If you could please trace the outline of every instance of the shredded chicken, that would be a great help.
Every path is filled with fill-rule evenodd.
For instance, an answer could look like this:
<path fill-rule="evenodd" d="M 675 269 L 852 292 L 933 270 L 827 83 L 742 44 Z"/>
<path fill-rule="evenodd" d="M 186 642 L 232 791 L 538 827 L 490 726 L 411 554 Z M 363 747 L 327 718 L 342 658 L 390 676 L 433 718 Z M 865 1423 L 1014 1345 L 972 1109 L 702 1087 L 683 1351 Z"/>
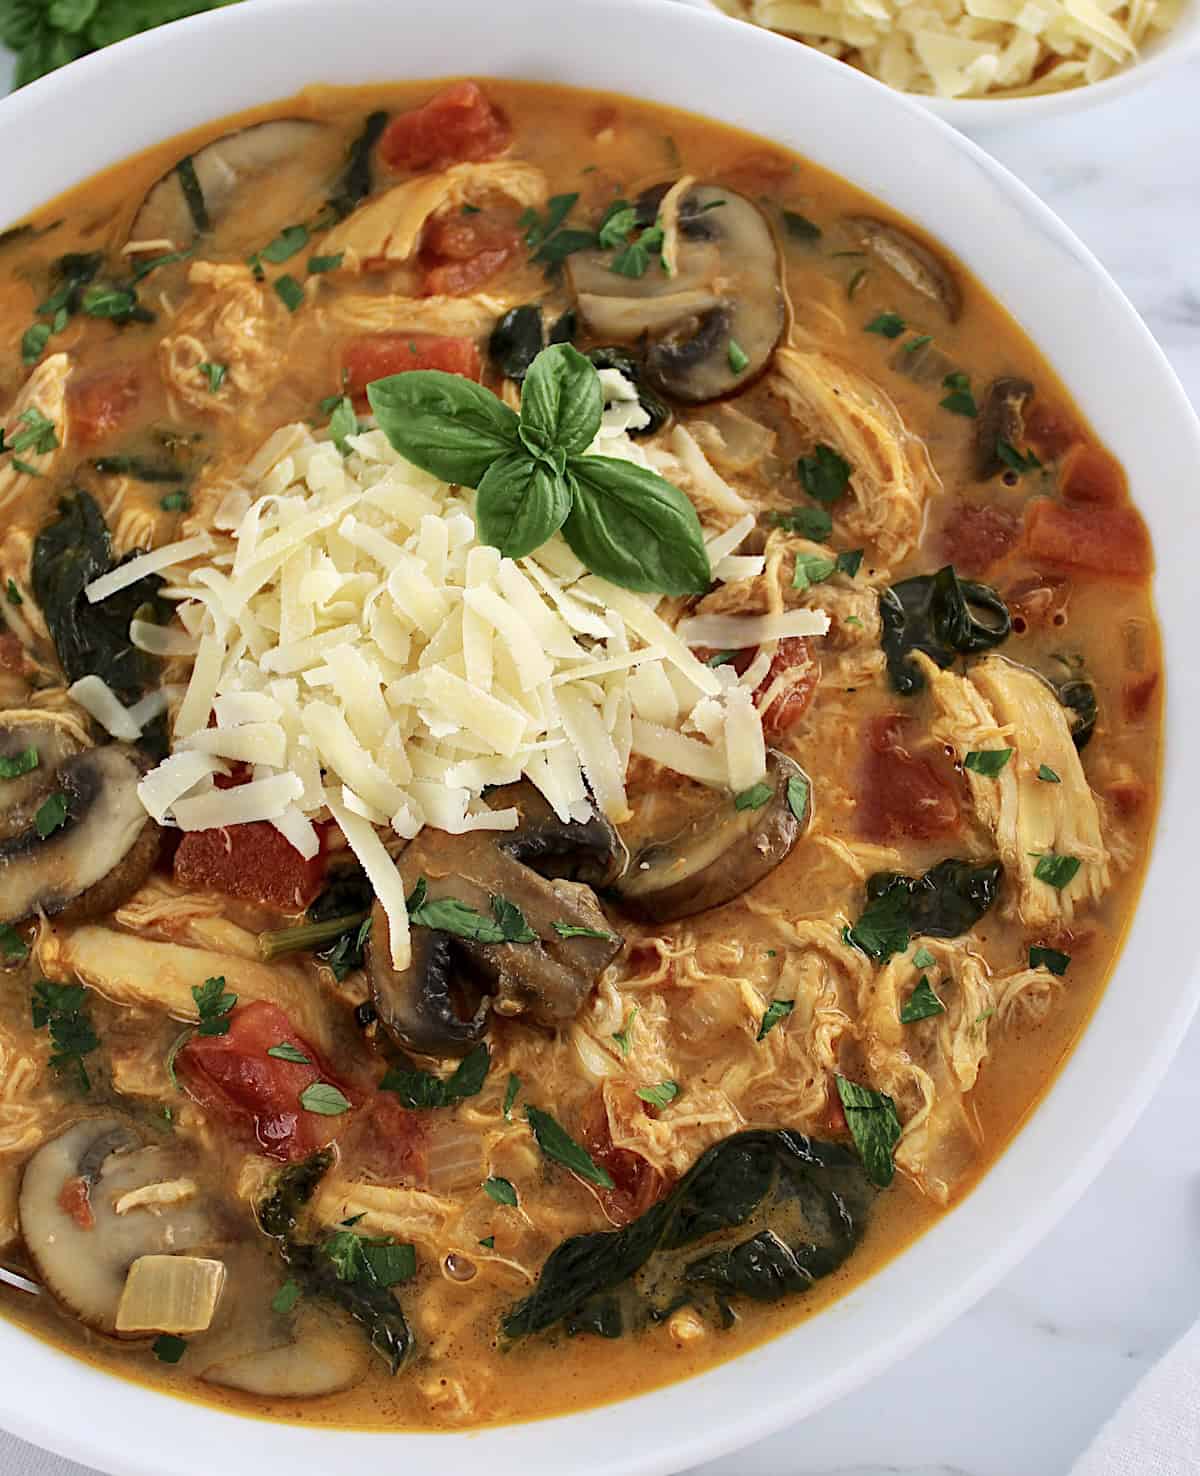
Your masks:
<path fill-rule="evenodd" d="M 427 333 L 479 338 L 488 333 L 501 315 L 525 298 L 487 293 L 459 297 L 435 295 L 426 298 L 393 294 L 384 295 L 350 294 L 336 298 L 327 308 L 321 308 L 327 322 L 335 329 L 374 333 Z"/>
<path fill-rule="evenodd" d="M 846 364 L 822 352 L 780 348 L 767 381 L 770 390 L 783 401 L 798 426 L 816 442 L 830 445 L 851 465 L 850 488 L 856 507 L 846 518 L 853 535 L 874 543 L 884 564 L 901 563 L 919 539 L 926 501 L 942 488 L 923 442 L 909 432 L 895 406 L 880 387 Z"/>
<path fill-rule="evenodd" d="M 26 417 L 34 412 L 54 424 L 55 448 L 44 453 L 33 445 L 0 461 L 0 512 L 5 511 L 18 494 L 28 495 L 35 482 L 35 476 L 20 469 L 18 462 L 32 468 L 37 476 L 52 477 L 69 443 L 70 433 L 66 391 L 72 368 L 68 354 L 58 353 L 47 358 L 37 366 L 23 385 L 12 405 L 0 420 L 9 441 L 35 428 Z"/>

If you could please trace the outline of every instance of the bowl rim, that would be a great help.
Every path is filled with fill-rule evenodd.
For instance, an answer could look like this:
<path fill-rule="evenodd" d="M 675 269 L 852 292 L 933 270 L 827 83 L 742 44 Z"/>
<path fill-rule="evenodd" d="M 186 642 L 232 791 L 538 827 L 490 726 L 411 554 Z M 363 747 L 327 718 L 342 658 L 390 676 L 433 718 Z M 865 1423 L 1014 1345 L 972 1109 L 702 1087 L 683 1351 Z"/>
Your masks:
<path fill-rule="evenodd" d="M 335 1462 L 402 1454 L 520 1476 L 651 1476 L 713 1458 L 779 1429 L 864 1382 L 939 1330 L 998 1281 L 1073 1204 L 1115 1150 L 1154 1091 L 1200 1000 L 1199 945 L 1176 944 L 1172 928 L 1192 903 L 1185 880 L 1200 803 L 1182 763 L 1193 719 L 1200 717 L 1200 676 L 1186 661 L 1200 518 L 1183 476 L 1200 462 L 1200 426 L 1163 353 L 1099 263 L 1029 190 L 983 152 L 915 102 L 808 48 L 797 49 L 764 31 L 650 0 L 572 0 L 510 0 L 502 33 L 492 28 L 493 0 L 440 0 L 436 16 L 401 15 L 393 0 L 342 0 L 332 35 L 326 8 L 306 0 L 256 0 L 167 26 L 85 59 L 34 84 L 0 107 L 0 141 L 12 141 L 5 195 L 13 220 L 139 146 L 299 89 L 299 83 L 490 74 L 620 90 L 685 110 L 702 97 L 708 117 L 776 139 L 904 212 L 971 267 L 1036 341 L 1129 474 L 1160 555 L 1156 586 L 1169 682 L 1160 820 L 1142 899 L 1114 975 L 1086 1031 L 1050 1090 L 974 1191 L 891 1263 L 815 1318 L 694 1378 L 612 1404 L 529 1423 L 447 1434 L 339 1431 L 294 1424 L 266 1427 L 113 1377 L 0 1320 L 0 1362 L 24 1375 L 0 1382 L 0 1426 L 59 1453 L 124 1476 L 209 1476 L 215 1465 L 235 1476 L 258 1470 L 260 1439 L 292 1476 L 325 1476 Z M 72 119 L 108 114 L 108 126 L 81 136 Z M 388 38 L 387 42 L 363 49 L 359 33 Z M 830 129 L 839 113 L 854 120 L 852 129 Z"/>
<path fill-rule="evenodd" d="M 987 132 L 1001 128 L 1028 125 L 1054 117 L 1078 114 L 1107 104 L 1140 89 L 1200 53 L 1200 0 L 1184 0 L 1179 14 L 1169 29 L 1148 39 L 1138 59 L 1094 83 L 1029 97 L 980 97 L 946 98 L 894 89 L 957 127 Z M 674 0 L 687 7 L 713 11 L 735 21 L 721 9 L 718 0 Z M 774 32 L 783 40 L 796 44 L 797 38 Z"/>

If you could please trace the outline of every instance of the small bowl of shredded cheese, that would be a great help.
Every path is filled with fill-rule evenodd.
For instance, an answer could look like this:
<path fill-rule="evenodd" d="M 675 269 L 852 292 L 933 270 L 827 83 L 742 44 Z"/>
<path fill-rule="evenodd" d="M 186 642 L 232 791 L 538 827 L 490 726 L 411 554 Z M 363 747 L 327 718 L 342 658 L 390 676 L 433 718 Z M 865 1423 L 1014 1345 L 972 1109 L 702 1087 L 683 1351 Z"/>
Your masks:
<path fill-rule="evenodd" d="M 1196 50 L 1200 41 L 1200 0 L 686 0 L 700 8 L 712 8 L 805 43 L 863 71 L 896 90 L 911 94 L 958 126 L 979 127 L 1095 105 L 1150 80 L 1165 67 Z"/>

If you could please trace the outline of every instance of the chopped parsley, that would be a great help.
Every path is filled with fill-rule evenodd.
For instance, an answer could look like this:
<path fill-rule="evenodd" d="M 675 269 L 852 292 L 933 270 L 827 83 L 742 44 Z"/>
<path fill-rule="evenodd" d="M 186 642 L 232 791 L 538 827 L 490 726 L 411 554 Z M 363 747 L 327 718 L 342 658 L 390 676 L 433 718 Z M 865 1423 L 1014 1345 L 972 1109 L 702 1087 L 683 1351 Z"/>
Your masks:
<path fill-rule="evenodd" d="M 286 228 L 257 254 L 257 259 L 274 264 L 281 264 L 297 254 L 309 243 L 309 230 L 303 225 L 294 225 Z"/>
<path fill-rule="evenodd" d="M 1013 471 L 1022 475 L 1042 468 L 1042 463 L 1032 451 L 1021 452 L 1004 438 L 998 438 L 996 446 L 996 457 Z"/>
<path fill-rule="evenodd" d="M 904 319 L 894 312 L 882 312 L 864 327 L 866 332 L 879 335 L 889 339 L 894 339 L 900 336 L 906 329 L 907 325 Z"/>
<path fill-rule="evenodd" d="M 18 962 L 28 958 L 30 951 L 29 946 L 13 926 L 7 923 L 0 925 L 0 952 L 7 961 Z"/>
<path fill-rule="evenodd" d="M 1033 875 L 1038 879 L 1059 890 L 1069 885 L 1079 871 L 1082 863 L 1077 857 L 1047 852 L 1040 855 Z"/>
<path fill-rule="evenodd" d="M 635 279 L 643 277 L 654 255 L 658 255 L 661 263 L 661 250 L 664 239 L 664 230 L 656 224 L 643 231 L 637 241 L 630 242 L 613 260 L 610 266 L 611 272 Z M 732 350 L 734 346 L 731 342 L 730 360 L 732 365 Z"/>
<path fill-rule="evenodd" d="M 822 237 L 822 229 L 801 213 L 785 209 L 781 212 L 788 238 L 807 244 L 813 244 Z"/>
<path fill-rule="evenodd" d="M 312 1064 L 310 1058 L 298 1047 L 289 1042 L 280 1042 L 268 1048 L 266 1053 L 269 1057 L 295 1064 L 307 1066 Z"/>
<path fill-rule="evenodd" d="M 798 506 L 788 513 L 772 512 L 771 521 L 777 526 L 816 542 L 825 542 L 832 534 L 832 519 L 825 507 L 813 506 Z"/>
<path fill-rule="evenodd" d="M 774 788 L 765 782 L 761 782 L 739 793 L 733 798 L 736 811 L 756 810 L 760 809 L 768 803 L 775 793 Z"/>
<path fill-rule="evenodd" d="M 672 1080 L 665 1080 L 653 1086 L 638 1088 L 635 1094 L 639 1099 L 656 1108 L 662 1110 L 679 1095 L 680 1089 L 679 1084 Z"/>
<path fill-rule="evenodd" d="M 44 801 L 35 814 L 35 827 L 40 838 L 45 839 L 65 824 L 68 817 L 68 801 L 66 795 L 60 792 L 55 792 Z"/>
<path fill-rule="evenodd" d="M 731 371 L 736 375 L 740 375 L 744 373 L 750 362 L 749 357 L 737 341 L 731 338 L 728 347 L 728 360 Z"/>
<path fill-rule="evenodd" d="M 1037 779 L 1043 782 L 1058 784 L 1062 782 L 1060 777 L 1057 772 L 1044 763 L 1042 763 L 1037 772 Z"/>
<path fill-rule="evenodd" d="M 187 1344 L 183 1338 L 172 1334 L 160 1334 L 153 1341 L 151 1348 L 155 1358 L 160 1362 L 171 1365 L 178 1364 L 186 1352 Z"/>
<path fill-rule="evenodd" d="M 864 555 L 864 549 L 859 549 L 843 551 L 837 554 L 836 561 L 837 571 L 845 574 L 850 578 L 855 578 L 860 570 Z"/>
<path fill-rule="evenodd" d="M 945 1012 L 945 1006 L 936 994 L 927 976 L 922 975 L 918 983 L 900 1010 L 899 1019 L 902 1024 L 914 1023 Z"/>
<path fill-rule="evenodd" d="M 943 387 L 950 391 L 939 403 L 941 407 L 952 413 L 971 418 L 978 417 L 978 407 L 970 387 L 970 378 L 965 372 L 957 371 L 944 376 Z"/>
<path fill-rule="evenodd" d="M 32 998 L 32 1022 L 35 1029 L 48 1028 L 52 1049 L 49 1060 L 52 1068 L 61 1074 L 73 1069 L 83 1091 L 90 1090 L 91 1082 L 82 1058 L 98 1048 L 100 1043 L 86 1011 L 87 990 L 81 985 L 61 985 L 43 979 L 34 986 Z"/>
<path fill-rule="evenodd" d="M 1066 973 L 1071 961 L 1071 954 L 1041 945 L 1032 945 L 1029 951 L 1029 964 L 1031 968 L 1046 967 L 1053 975 L 1061 977 Z"/>
<path fill-rule="evenodd" d="M 836 558 L 828 558 L 817 555 L 797 554 L 795 561 L 793 580 L 793 588 L 803 591 L 823 581 L 837 570 Z"/>
<path fill-rule="evenodd" d="M 755 1040 L 761 1042 L 777 1025 L 791 1014 L 795 1006 L 795 1000 L 776 999 L 771 1002 L 764 1013 Z"/>
<path fill-rule="evenodd" d="M 613 1181 L 606 1169 L 595 1163 L 590 1154 L 575 1141 L 550 1114 L 532 1105 L 526 1105 L 526 1117 L 538 1146 L 545 1155 L 586 1181 L 605 1189 L 613 1189 Z"/>
<path fill-rule="evenodd" d="M 518 1197 L 516 1189 L 508 1179 L 496 1176 L 491 1176 L 483 1182 L 482 1189 L 495 1203 L 514 1208 L 518 1206 Z"/>
<path fill-rule="evenodd" d="M 278 1290 L 271 1302 L 271 1310 L 278 1314 L 283 1315 L 291 1312 L 296 1305 L 301 1295 L 301 1289 L 299 1283 L 294 1279 L 289 1278 Z"/>
<path fill-rule="evenodd" d="M 302 1091 L 299 1098 L 300 1104 L 306 1111 L 323 1116 L 339 1116 L 349 1110 L 351 1105 L 339 1088 L 332 1084 L 318 1081 L 311 1084 Z"/>
<path fill-rule="evenodd" d="M 521 1079 L 516 1072 L 510 1073 L 506 1087 L 502 1110 L 503 1116 L 506 1120 L 511 1120 L 511 1111 L 521 1087 Z"/>
<path fill-rule="evenodd" d="M 160 506 L 163 510 L 180 512 L 189 510 L 191 506 L 190 496 L 186 490 L 179 489 L 164 495 L 160 500 Z"/>
<path fill-rule="evenodd" d="M 289 311 L 294 313 L 305 302 L 305 294 L 303 286 L 291 275 L 285 274 L 277 279 L 274 284 L 274 289 Z"/>
<path fill-rule="evenodd" d="M 475 909 L 455 898 L 427 899 L 427 882 L 421 877 L 407 901 L 410 923 L 483 943 L 528 943 L 537 941 L 537 935 L 530 927 L 519 907 L 499 895 L 492 898 L 493 918 L 488 918 Z"/>
<path fill-rule="evenodd" d="M 789 808 L 796 819 L 803 822 L 806 816 L 810 797 L 810 786 L 808 780 L 800 775 L 791 775 L 787 781 L 786 794 Z"/>
<path fill-rule="evenodd" d="M 387 1238 L 371 1239 L 361 1236 L 346 1228 L 332 1233 L 321 1245 L 321 1251 L 332 1264 L 340 1280 L 377 1288 L 386 1289 L 410 1279 L 416 1273 L 416 1253 L 413 1244 L 396 1243 Z M 343 1223 L 356 1223 L 358 1216 L 352 1221 Z"/>
<path fill-rule="evenodd" d="M 608 931 L 555 921 L 551 924 L 555 932 L 562 938 L 574 938 L 579 937 L 606 940 L 612 940 L 615 935 Z"/>
<path fill-rule="evenodd" d="M 869 1179 L 879 1187 L 888 1187 L 894 1176 L 893 1151 L 901 1135 L 901 1127 L 892 1097 L 837 1075 L 835 1080 L 849 1129 Z"/>
<path fill-rule="evenodd" d="M 810 455 L 800 457 L 797 463 L 797 473 L 806 492 L 817 501 L 826 505 L 831 505 L 840 499 L 846 492 L 852 469 L 850 463 L 833 448 L 825 444 L 817 444 Z"/>
<path fill-rule="evenodd" d="M 6 590 L 6 598 L 9 604 L 16 606 L 21 606 L 24 602 L 20 590 L 14 579 L 10 577 L 7 581 Z"/>
<path fill-rule="evenodd" d="M 631 1035 L 633 1025 L 639 1012 L 639 1007 L 634 1006 L 629 1012 L 624 1021 L 621 1030 L 613 1033 L 612 1038 L 617 1044 L 622 1057 L 627 1057 L 631 1046 Z"/>
<path fill-rule="evenodd" d="M 997 777 L 1010 761 L 1014 751 L 1011 747 L 1001 749 L 969 751 L 964 760 L 964 768 L 985 777 Z"/>
<path fill-rule="evenodd" d="M 12 780 L 31 772 L 39 766 L 39 754 L 37 748 L 32 745 L 13 755 L 0 755 L 0 780 Z"/>
<path fill-rule="evenodd" d="M 607 208 L 597 231 L 597 245 L 604 250 L 616 249 L 624 245 L 636 227 L 636 209 L 623 199 L 616 199 Z"/>
<path fill-rule="evenodd" d="M 214 394 L 219 391 L 227 375 L 227 366 L 209 361 L 204 361 L 197 366 L 199 370 L 207 381 L 210 392 Z"/>
<path fill-rule="evenodd" d="M 927 969 L 936 966 L 936 959 L 927 947 L 922 945 L 915 952 L 912 959 L 913 966 L 918 969 Z"/>
<path fill-rule="evenodd" d="M 333 255 L 317 256 L 310 257 L 307 263 L 307 270 L 309 274 L 317 275 L 339 270 L 343 263 L 345 253 L 338 253 Z"/>
<path fill-rule="evenodd" d="M 490 1068 L 490 1052 L 486 1043 L 480 1043 L 464 1058 L 448 1078 L 442 1078 L 426 1070 L 406 1070 L 396 1066 L 390 1066 L 380 1083 L 380 1089 L 396 1093 L 404 1106 L 412 1110 L 419 1110 L 449 1107 L 462 1100 L 478 1095 L 483 1086 Z"/>
<path fill-rule="evenodd" d="M 207 978 L 202 986 L 193 986 L 191 991 L 198 1013 L 198 1034 L 205 1037 L 223 1036 L 230 1030 L 230 1013 L 238 1003 L 238 995 L 226 991 L 224 976 Z"/>

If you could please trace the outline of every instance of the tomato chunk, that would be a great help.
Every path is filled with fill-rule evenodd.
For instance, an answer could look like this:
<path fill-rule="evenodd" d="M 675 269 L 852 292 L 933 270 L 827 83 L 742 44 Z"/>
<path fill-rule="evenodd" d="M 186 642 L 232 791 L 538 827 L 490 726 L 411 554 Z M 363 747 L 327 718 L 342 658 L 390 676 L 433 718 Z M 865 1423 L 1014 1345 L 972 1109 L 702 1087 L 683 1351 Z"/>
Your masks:
<path fill-rule="evenodd" d="M 1061 409 L 1039 401 L 1025 415 L 1025 437 L 1043 460 L 1053 460 L 1061 457 L 1074 445 L 1082 440 L 1082 434 L 1074 421 Z"/>
<path fill-rule="evenodd" d="M 478 382 L 482 373 L 481 358 L 477 347 L 470 339 L 423 334 L 384 334 L 352 340 L 341 351 L 341 368 L 346 389 L 360 409 L 366 406 L 366 387 L 376 380 L 411 370 L 435 369 L 458 374 Z"/>
<path fill-rule="evenodd" d="M 74 1222 L 81 1230 L 92 1230 L 95 1225 L 95 1218 L 90 1202 L 90 1191 L 88 1181 L 82 1177 L 76 1176 L 65 1180 L 58 1198 L 58 1205 Z"/>
<path fill-rule="evenodd" d="M 959 829 L 960 811 L 956 795 L 928 761 L 914 756 L 905 745 L 906 718 L 898 714 L 883 714 L 870 723 L 858 817 L 859 827 L 865 838 L 880 842 L 892 842 L 905 838 L 929 840 L 955 833 Z"/>
<path fill-rule="evenodd" d="M 976 575 L 984 573 L 1008 552 L 1018 539 L 1021 525 L 1017 515 L 997 505 L 960 501 L 951 512 L 940 533 L 940 548 L 943 561 L 954 564 L 960 574 Z"/>
<path fill-rule="evenodd" d="M 1092 503 L 1065 503 L 1043 498 L 1034 500 L 1026 508 L 1025 535 L 1026 546 L 1032 558 L 1092 572 L 1120 576 L 1141 576 L 1152 572 L 1152 554 L 1146 528 L 1136 511 L 1126 506 L 1108 506 Z"/>
<path fill-rule="evenodd" d="M 476 162 L 495 158 L 508 147 L 513 133 L 507 121 L 474 81 L 463 81 L 447 86 L 422 107 L 401 114 L 388 125 L 379 141 L 380 156 L 387 166 L 396 171 L 440 168 L 458 162 Z"/>
<path fill-rule="evenodd" d="M 801 721 L 812 701 L 820 676 L 819 665 L 813 657 L 808 640 L 802 637 L 786 637 L 780 640 L 766 676 L 754 693 L 756 703 L 762 702 L 774 689 L 774 695 L 762 714 L 764 731 L 768 737 L 780 737 Z"/>
<path fill-rule="evenodd" d="M 1072 450 L 1065 459 L 1062 474 L 1062 492 L 1067 501 L 1111 505 L 1123 501 L 1125 488 L 1124 476 L 1120 466 L 1106 451 L 1094 446 L 1080 445 Z"/>
<path fill-rule="evenodd" d="M 624 1225 L 641 1215 L 663 1196 L 668 1182 L 646 1159 L 636 1152 L 616 1147 L 613 1143 L 603 1096 L 598 1093 L 588 1100 L 584 1111 L 582 1141 L 595 1162 L 607 1170 L 614 1183 L 613 1189 L 601 1191 L 601 1200 L 608 1218 L 616 1225 Z"/>
<path fill-rule="evenodd" d="M 521 237 L 510 223 L 485 214 L 463 215 L 459 213 L 440 216 L 431 221 L 425 230 L 420 261 L 424 271 L 422 290 L 425 295 L 460 295 L 470 291 L 497 273 L 521 249 Z"/>
<path fill-rule="evenodd" d="M 384 1183 L 421 1184 L 425 1182 L 430 1130 L 428 1118 L 437 1114 L 420 1113 L 404 1108 L 392 1093 L 376 1092 L 358 1109 L 350 1132 L 340 1145 L 340 1151 L 357 1175 L 365 1173 L 374 1180 Z"/>
<path fill-rule="evenodd" d="M 302 912 L 317 897 L 325 870 L 322 853 L 307 861 L 270 822 L 257 821 L 185 833 L 176 849 L 173 868 L 176 881 L 189 889 L 214 891 L 288 912 Z"/>
<path fill-rule="evenodd" d="M 73 444 L 93 445 L 103 441 L 120 429 L 141 398 L 142 388 L 140 371 L 134 366 L 122 366 L 111 369 L 103 369 L 77 379 L 73 377 L 68 388 L 68 427 Z"/>
<path fill-rule="evenodd" d="M 224 1036 L 193 1036 L 176 1056 L 176 1071 L 190 1095 L 206 1109 L 220 1114 L 248 1137 L 252 1136 L 264 1154 L 282 1161 L 297 1161 L 326 1146 L 345 1128 L 347 1115 L 328 1116 L 309 1111 L 300 1103 L 301 1093 L 318 1081 L 338 1086 L 351 1101 L 350 1092 L 338 1083 L 313 1048 L 296 1033 L 286 1013 L 273 1004 L 260 1001 L 236 1008 L 230 1017 L 230 1029 Z M 307 1058 L 305 1064 L 268 1055 L 269 1048 L 289 1043 Z"/>

